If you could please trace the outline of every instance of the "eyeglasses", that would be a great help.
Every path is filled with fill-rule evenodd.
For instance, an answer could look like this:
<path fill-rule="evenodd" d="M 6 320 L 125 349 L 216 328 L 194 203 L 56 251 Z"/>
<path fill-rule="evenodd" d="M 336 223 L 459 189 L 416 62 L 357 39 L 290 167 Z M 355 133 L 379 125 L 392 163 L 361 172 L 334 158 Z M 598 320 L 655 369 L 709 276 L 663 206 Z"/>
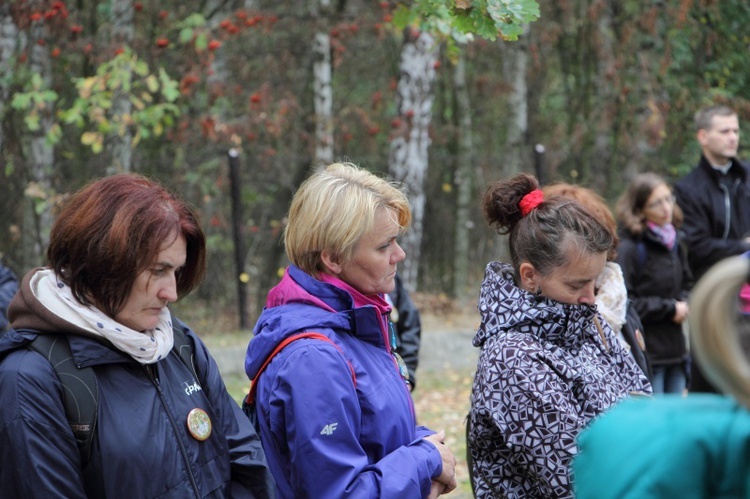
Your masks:
<path fill-rule="evenodd" d="M 645 209 L 656 209 L 663 205 L 667 205 L 672 206 L 676 201 L 675 195 L 670 195 L 665 197 L 655 200 L 645 205 Z"/>

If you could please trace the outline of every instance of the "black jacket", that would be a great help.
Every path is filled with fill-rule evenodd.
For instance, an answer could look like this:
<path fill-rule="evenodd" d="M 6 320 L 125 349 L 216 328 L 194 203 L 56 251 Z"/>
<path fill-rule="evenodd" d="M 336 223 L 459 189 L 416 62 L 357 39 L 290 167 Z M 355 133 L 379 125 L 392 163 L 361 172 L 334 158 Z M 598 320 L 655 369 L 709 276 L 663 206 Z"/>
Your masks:
<path fill-rule="evenodd" d="M 669 250 L 655 238 L 652 232 L 647 230 L 641 235 L 635 236 L 625 231 L 621 232 L 621 240 L 618 250 L 618 262 L 622 268 L 629 298 L 632 302 L 643 323 L 647 354 L 653 365 L 662 365 L 683 362 L 687 354 L 687 347 L 681 325 L 672 322 L 675 312 L 676 301 L 687 301 L 689 291 L 693 284 L 693 278 L 688 265 L 686 252 L 678 238 L 673 249 Z"/>
<path fill-rule="evenodd" d="M 630 347 L 630 352 L 641 369 L 649 380 L 651 382 L 653 378 L 653 373 L 650 360 L 645 349 L 645 342 L 644 327 L 640 318 L 631 300 L 629 299 L 626 314 L 626 320 L 621 329 L 621 334 Z"/>
<path fill-rule="evenodd" d="M 388 300 L 396 311 L 390 314 L 395 326 L 397 335 L 397 346 L 396 351 L 403 359 L 409 372 L 409 379 L 412 391 L 416 385 L 416 371 L 418 364 L 418 358 L 421 340 L 421 323 L 420 314 L 403 285 L 401 278 L 397 273 L 395 290 L 388 294 Z"/>
<path fill-rule="evenodd" d="M 687 175 L 674 185 L 674 189 L 678 203 L 685 216 L 683 228 L 692 272 L 697 281 L 713 264 L 724 258 L 740 254 L 750 250 L 750 243 L 744 242 L 744 238 L 750 236 L 750 168 L 735 158 L 728 173 L 731 187 L 725 187 L 720 180 L 723 175 L 711 166 L 703 155 L 698 165 Z"/>

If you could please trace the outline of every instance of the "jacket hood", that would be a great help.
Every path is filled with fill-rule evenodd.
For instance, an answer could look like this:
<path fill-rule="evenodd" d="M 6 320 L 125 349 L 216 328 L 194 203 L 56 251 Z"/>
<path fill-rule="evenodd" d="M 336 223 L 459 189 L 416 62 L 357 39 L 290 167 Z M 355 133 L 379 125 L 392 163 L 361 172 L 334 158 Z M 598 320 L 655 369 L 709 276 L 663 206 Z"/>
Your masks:
<path fill-rule="evenodd" d="M 473 346 L 481 347 L 488 338 L 507 331 L 526 332 L 560 346 L 580 344 L 585 336 L 595 334 L 590 326 L 597 313 L 597 306 L 563 304 L 544 297 L 537 296 L 515 285 L 514 273 L 511 265 L 498 262 L 490 262 L 485 269 L 485 275 L 481 288 L 478 308 L 481 316 L 481 323 L 473 339 Z M 581 331 L 575 335 L 574 331 Z"/>
<path fill-rule="evenodd" d="M 28 272 L 24 277 L 17 293 L 8 308 L 8 317 L 11 327 L 18 330 L 28 329 L 47 334 L 72 333 L 82 336 L 95 337 L 84 329 L 73 324 L 60 317 L 44 305 L 38 298 L 35 276 L 45 269 L 41 268 L 35 268 Z"/>
<path fill-rule="evenodd" d="M 372 306 L 355 307 L 353 297 L 346 291 L 332 284 L 317 280 L 296 267 L 290 266 L 278 285 L 269 292 L 266 305 L 253 330 L 254 337 L 248 346 L 245 364 L 246 374 L 253 379 L 265 360 L 284 339 L 298 332 L 311 331 L 328 335 L 330 330 L 349 333 L 364 341 L 381 344 L 386 342 L 381 334 L 381 318 L 378 309 Z"/>
<path fill-rule="evenodd" d="M 36 268 L 28 272 L 24 277 L 17 293 L 8 308 L 8 317 L 12 328 L 0 337 L 0 355 L 19 348 L 33 341 L 38 334 L 67 335 L 74 361 L 78 365 L 82 367 L 126 361 L 130 358 L 114 347 L 108 340 L 94 335 L 85 329 L 66 320 L 45 306 L 38 298 L 38 277 L 48 269 Z"/>

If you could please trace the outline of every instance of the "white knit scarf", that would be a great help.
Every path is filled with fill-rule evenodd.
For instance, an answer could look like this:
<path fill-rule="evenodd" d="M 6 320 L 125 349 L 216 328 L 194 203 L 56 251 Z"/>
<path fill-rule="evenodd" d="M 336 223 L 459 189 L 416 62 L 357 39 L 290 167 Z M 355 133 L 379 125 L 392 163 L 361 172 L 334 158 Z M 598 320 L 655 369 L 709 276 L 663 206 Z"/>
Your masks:
<path fill-rule="evenodd" d="M 133 330 L 119 323 L 105 314 L 94 306 L 85 306 L 76 300 L 70 288 L 59 279 L 52 269 L 43 269 L 34 274 L 30 282 L 31 290 L 40 303 L 58 317 L 95 335 L 107 339 L 117 348 L 126 353 L 142 364 L 154 364 L 169 354 L 174 342 L 170 313 L 166 306 L 162 309 L 157 327 L 143 332 Z"/>
<path fill-rule="evenodd" d="M 627 289 L 624 280 L 621 267 L 616 262 L 607 262 L 603 270 L 598 276 L 596 284 L 598 291 L 596 295 L 596 303 L 598 311 L 609 324 L 617 335 L 623 345 L 629 350 L 629 346 L 622 335 L 622 327 L 626 321 L 627 307 L 628 300 Z"/>

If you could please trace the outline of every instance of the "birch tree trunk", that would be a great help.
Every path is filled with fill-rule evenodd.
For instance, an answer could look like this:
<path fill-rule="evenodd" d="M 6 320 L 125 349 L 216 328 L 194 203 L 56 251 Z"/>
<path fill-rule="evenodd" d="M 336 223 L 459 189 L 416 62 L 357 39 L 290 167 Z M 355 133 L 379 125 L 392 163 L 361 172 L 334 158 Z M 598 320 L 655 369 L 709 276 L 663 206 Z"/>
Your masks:
<path fill-rule="evenodd" d="M 330 0 L 314 0 L 314 15 L 319 21 L 319 28 L 314 35 L 312 48 L 313 52 L 313 78 L 314 100 L 315 142 L 315 148 L 314 165 L 326 165 L 333 162 L 333 149 L 334 145 L 333 130 L 333 110 L 331 46 L 327 18 L 329 16 Z"/>
<path fill-rule="evenodd" d="M 132 0 L 111 0 L 112 10 L 112 24 L 111 39 L 114 49 L 123 46 L 131 46 L 134 35 L 134 8 Z M 129 127 L 124 126 L 119 133 L 111 138 L 111 149 L 112 161 L 106 173 L 110 175 L 119 172 L 130 172 L 132 168 L 132 148 L 133 134 Z M 127 94 L 122 92 L 115 92 L 113 99 L 113 111 L 120 119 L 131 114 L 132 110 L 132 104 Z"/>
<path fill-rule="evenodd" d="M 454 74 L 454 84 L 456 99 L 456 112 L 458 120 L 458 149 L 455 182 L 457 189 L 453 274 L 453 295 L 457 298 L 462 297 L 466 291 L 469 262 L 469 234 L 471 226 L 470 215 L 470 205 L 472 201 L 473 172 L 474 162 L 471 108 L 465 73 L 465 56 L 462 50 L 455 67 Z"/>
<path fill-rule="evenodd" d="M 423 230 L 424 209 L 425 203 L 424 182 L 428 166 L 428 154 L 430 142 L 429 131 L 432 115 L 432 108 L 434 100 L 435 65 L 439 48 L 431 34 L 407 28 L 404 33 L 404 37 L 399 66 L 399 76 L 396 99 L 398 117 L 404 125 L 396 132 L 391 140 L 389 155 L 389 173 L 395 179 L 405 184 L 412 208 L 412 228 L 404 234 L 401 245 L 407 254 L 401 275 L 408 290 L 414 291 L 417 285 L 418 267 Z"/>
<path fill-rule="evenodd" d="M 528 86 L 527 82 L 528 52 L 528 25 L 524 27 L 524 31 L 515 42 L 500 42 L 500 48 L 502 56 L 502 65 L 503 73 L 510 87 L 507 111 L 507 128 L 504 152 L 502 160 L 503 166 L 503 175 L 510 177 L 531 167 L 530 158 L 531 149 L 528 144 Z"/>
<path fill-rule="evenodd" d="M 331 80 L 332 76 L 330 44 L 329 32 L 319 31 L 314 36 L 313 46 L 314 108 L 316 129 L 315 130 L 315 154 L 314 161 L 315 165 L 324 164 L 329 164 L 333 162 L 333 148 L 334 144 L 333 129 L 333 100 Z"/>

